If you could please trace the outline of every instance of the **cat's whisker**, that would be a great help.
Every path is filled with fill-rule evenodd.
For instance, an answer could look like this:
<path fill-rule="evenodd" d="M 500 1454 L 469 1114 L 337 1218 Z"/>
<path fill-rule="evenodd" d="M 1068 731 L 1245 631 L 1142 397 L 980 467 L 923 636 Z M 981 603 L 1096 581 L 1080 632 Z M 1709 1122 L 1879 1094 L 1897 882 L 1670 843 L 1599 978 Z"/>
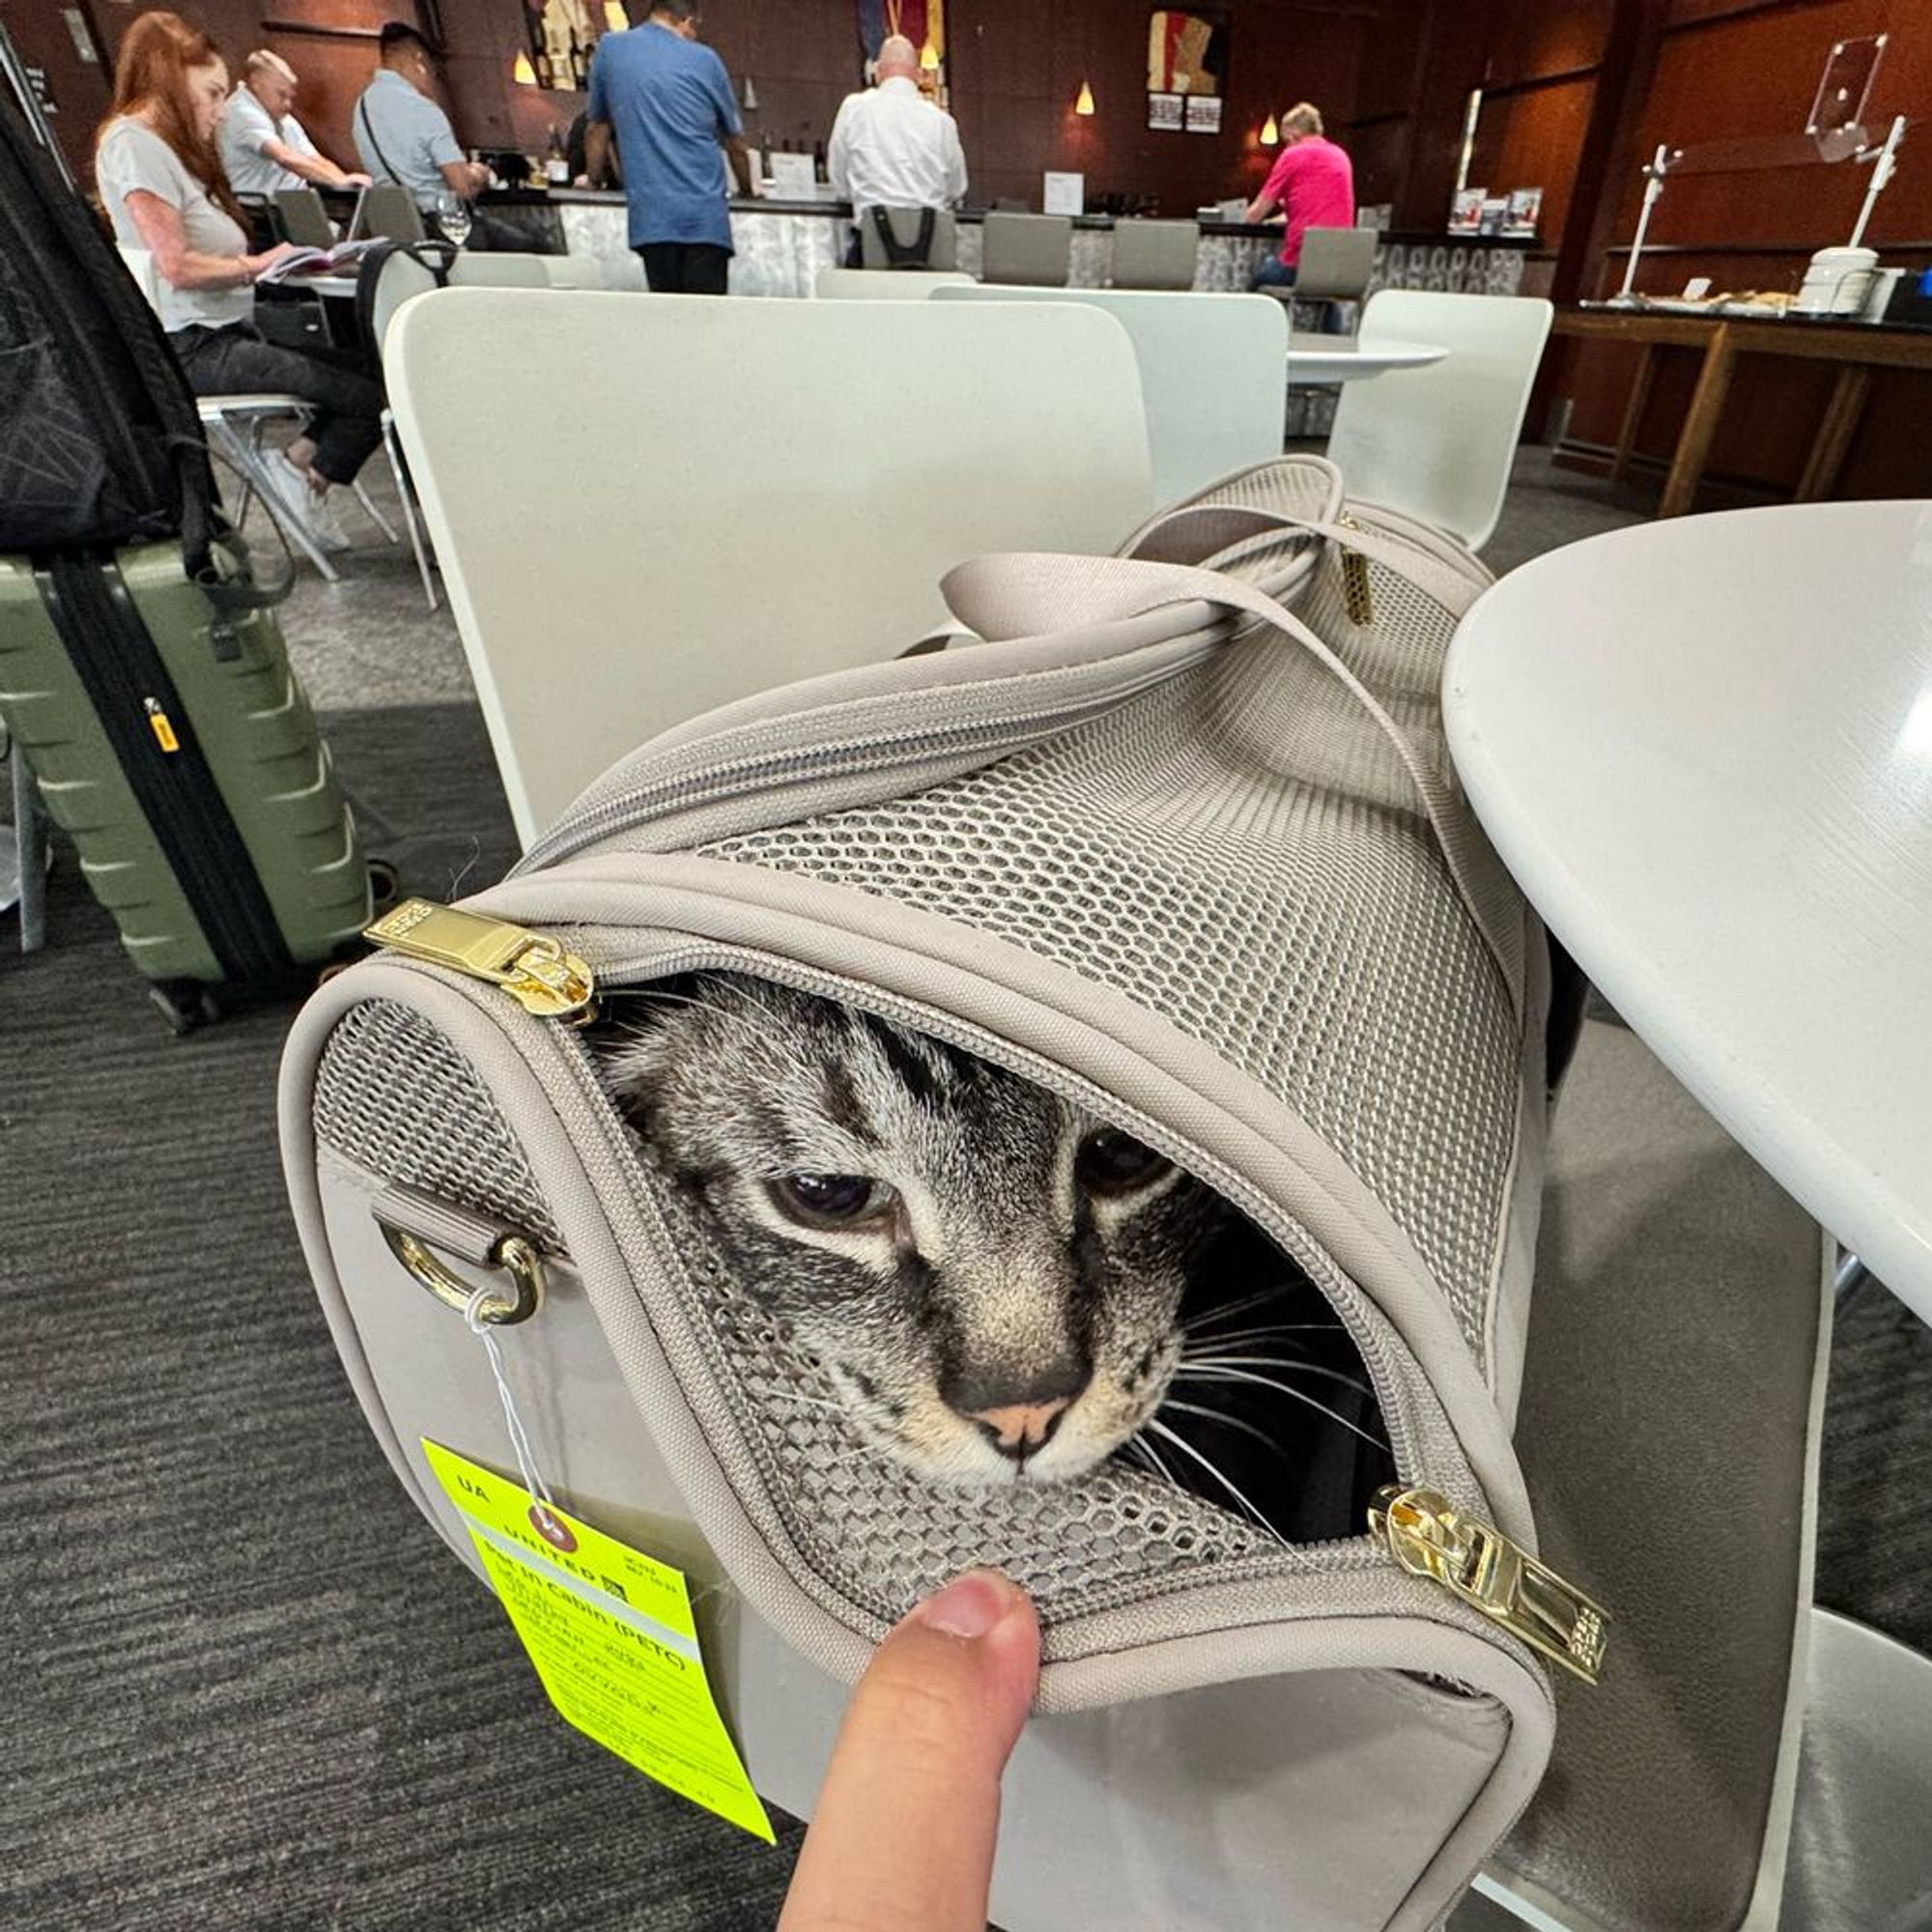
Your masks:
<path fill-rule="evenodd" d="M 1280 1324 L 1229 1331 L 1205 1333 L 1189 1337 L 1190 1344 L 1218 1347 L 1290 1336 L 1312 1331 L 1335 1332 L 1341 1324 L 1310 1323 L 1306 1324 Z M 1304 1348 L 1312 1345 L 1291 1341 L 1284 1345 Z"/>
<path fill-rule="evenodd" d="M 1346 1417 L 1303 1391 L 1267 1378 L 1230 1369 L 1217 1369 L 1200 1374 L 1194 1378 L 1210 1381 L 1233 1381 L 1254 1384 L 1276 1391 L 1320 1411 L 1376 1448 L 1387 1451 L 1389 1446 L 1385 1440 L 1362 1429 Z"/>
<path fill-rule="evenodd" d="M 1179 1487 L 1172 1471 L 1142 1434 L 1133 1438 L 1128 1446 L 1140 1450 L 1154 1472 L 1171 1486 Z"/>
<path fill-rule="evenodd" d="M 1154 1418 L 1150 1420 L 1146 1427 L 1190 1457 L 1211 1475 L 1254 1519 L 1257 1524 L 1279 1541 L 1287 1543 L 1262 1512 L 1219 1468 L 1213 1462 L 1173 1429 Z"/>
<path fill-rule="evenodd" d="M 1273 1454 L 1285 1463 L 1291 1461 L 1287 1451 L 1263 1430 L 1234 1415 L 1200 1405 L 1178 1401 L 1171 1398 L 1162 1404 L 1162 1411 L 1174 1410 L 1203 1417 L 1222 1426 L 1239 1430 L 1260 1441 Z"/>
<path fill-rule="evenodd" d="M 1280 1287 L 1271 1287 L 1202 1312 L 1182 1326 L 1190 1332 L 1216 1319 L 1222 1318 L 1231 1319 L 1276 1298 L 1287 1291 Z"/>
<path fill-rule="evenodd" d="M 1182 1356 L 1175 1373 L 1197 1369 L 1232 1369 L 1275 1368 L 1315 1376 L 1339 1382 L 1373 1400 L 1374 1390 L 1359 1379 L 1321 1364 L 1303 1360 L 1236 1353 L 1223 1356 Z"/>

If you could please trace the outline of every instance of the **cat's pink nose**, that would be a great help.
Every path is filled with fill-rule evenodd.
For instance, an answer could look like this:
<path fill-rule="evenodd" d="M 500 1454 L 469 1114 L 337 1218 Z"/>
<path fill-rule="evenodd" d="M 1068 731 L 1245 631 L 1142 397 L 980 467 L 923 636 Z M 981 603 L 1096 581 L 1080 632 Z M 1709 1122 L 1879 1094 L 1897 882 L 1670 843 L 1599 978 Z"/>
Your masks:
<path fill-rule="evenodd" d="M 987 1431 L 998 1448 L 1007 1455 L 1020 1460 L 1049 1441 L 1071 1399 L 1064 1397 L 1042 1402 L 1015 1404 L 970 1412 L 972 1418 Z"/>

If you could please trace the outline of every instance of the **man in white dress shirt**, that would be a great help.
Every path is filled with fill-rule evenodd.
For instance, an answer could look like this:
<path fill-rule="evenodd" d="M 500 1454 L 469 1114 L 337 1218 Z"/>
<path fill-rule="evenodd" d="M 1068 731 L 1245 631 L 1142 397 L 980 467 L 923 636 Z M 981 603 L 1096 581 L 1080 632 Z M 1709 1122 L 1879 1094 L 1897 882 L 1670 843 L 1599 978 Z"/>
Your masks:
<path fill-rule="evenodd" d="M 312 185 L 342 188 L 367 185 L 369 176 L 346 171 L 318 152 L 292 109 L 298 80 L 293 68 L 273 51 L 259 50 L 249 55 L 218 128 L 219 152 L 231 185 L 239 194 L 267 196 L 282 189 Z"/>
<path fill-rule="evenodd" d="M 853 204 L 855 216 L 862 224 L 871 207 L 942 209 L 960 201 L 967 190 L 968 175 L 954 118 L 923 97 L 918 84 L 919 55 L 910 39 L 895 35 L 884 39 L 875 64 L 876 87 L 846 97 L 838 112 L 827 152 L 828 176 L 836 191 Z"/>

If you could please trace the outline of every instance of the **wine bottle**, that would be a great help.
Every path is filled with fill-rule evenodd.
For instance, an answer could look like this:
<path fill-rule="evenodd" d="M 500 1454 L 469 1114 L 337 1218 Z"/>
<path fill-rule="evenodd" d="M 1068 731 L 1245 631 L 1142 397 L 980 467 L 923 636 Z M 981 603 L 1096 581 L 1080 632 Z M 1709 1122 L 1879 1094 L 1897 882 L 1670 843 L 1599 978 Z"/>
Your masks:
<path fill-rule="evenodd" d="M 583 43 L 580 42 L 573 27 L 571 34 L 569 55 L 572 86 L 581 92 L 587 88 L 588 72 L 588 53 Z"/>
<path fill-rule="evenodd" d="M 540 42 L 535 59 L 535 70 L 539 88 L 552 89 L 555 87 L 556 81 L 547 43 Z"/>
<path fill-rule="evenodd" d="M 822 184 L 827 182 L 829 178 L 825 146 L 823 139 L 813 141 L 812 150 L 815 181 Z"/>

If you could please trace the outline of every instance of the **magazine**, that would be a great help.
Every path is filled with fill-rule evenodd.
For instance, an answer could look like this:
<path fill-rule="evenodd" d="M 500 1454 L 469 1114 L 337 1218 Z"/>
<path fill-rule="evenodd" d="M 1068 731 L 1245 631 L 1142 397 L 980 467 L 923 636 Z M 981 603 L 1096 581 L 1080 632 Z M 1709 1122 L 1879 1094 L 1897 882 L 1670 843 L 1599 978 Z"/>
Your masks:
<path fill-rule="evenodd" d="M 310 246 L 298 248 L 274 261 L 256 277 L 259 284 L 278 283 L 296 277 L 329 274 L 352 270 L 376 243 L 372 239 L 338 243 L 327 249 Z"/>

